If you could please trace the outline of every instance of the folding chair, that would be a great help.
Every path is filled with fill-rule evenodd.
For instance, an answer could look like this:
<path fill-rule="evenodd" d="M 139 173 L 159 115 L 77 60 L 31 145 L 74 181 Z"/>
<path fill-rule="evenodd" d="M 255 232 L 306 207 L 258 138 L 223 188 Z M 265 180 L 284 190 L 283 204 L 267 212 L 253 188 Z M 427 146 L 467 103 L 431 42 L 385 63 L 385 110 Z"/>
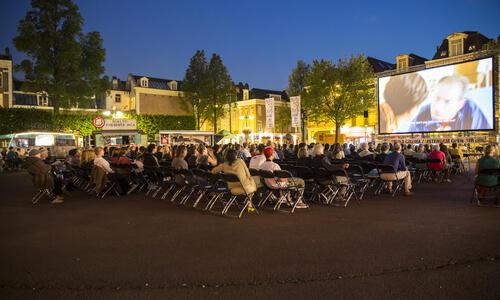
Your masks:
<path fill-rule="evenodd" d="M 273 193 L 278 190 L 277 183 L 277 181 L 274 173 L 269 171 L 263 170 L 258 170 L 258 177 L 259 175 L 262 181 L 264 191 L 258 204 L 258 207 L 264 207 L 264 205 L 268 202 L 272 202 L 270 201 L 276 202 L 275 204 L 276 206 L 279 202 L 279 201 L 278 197 Z"/>
<path fill-rule="evenodd" d="M 323 168 L 314 169 L 314 178 L 316 185 L 314 200 L 315 198 L 320 203 L 326 204 L 330 204 L 333 202 L 339 191 L 336 179 L 329 171 Z"/>
<path fill-rule="evenodd" d="M 280 210 L 282 204 L 291 201 L 290 205 L 291 205 L 290 213 L 294 213 L 297 206 L 301 202 L 305 204 L 305 200 L 303 198 L 304 188 L 299 187 L 296 182 L 294 178 L 292 173 L 288 170 L 276 170 L 273 172 L 278 183 L 280 195 L 280 199 L 275 207 L 275 210 Z"/>
<path fill-rule="evenodd" d="M 370 181 L 370 179 L 366 177 L 363 169 L 361 165 L 355 164 L 349 164 L 349 166 L 347 170 L 347 173 L 351 181 L 353 182 L 355 195 L 359 202 L 360 201 L 361 201 L 369 185 Z"/>
<path fill-rule="evenodd" d="M 314 199 L 314 193 L 316 185 L 314 178 L 315 176 L 313 171 L 310 167 L 301 166 L 295 165 L 297 166 L 294 166 L 296 176 L 303 179 L 305 182 L 305 187 L 303 195 L 304 198 L 313 199 Z"/>
<path fill-rule="evenodd" d="M 476 182 L 474 187 L 472 196 L 470 202 L 472 204 L 476 204 L 477 206 L 490 207 L 500 207 L 499 202 L 499 188 L 500 184 L 493 186 L 485 186 L 481 185 Z M 486 176 L 500 176 L 500 169 L 483 169 L 479 171 L 479 175 Z M 487 200 L 493 200 L 493 204 L 484 203 Z"/>
<path fill-rule="evenodd" d="M 330 171 L 333 176 L 336 180 L 338 193 L 333 199 L 331 203 L 335 206 L 340 206 L 347 207 L 348 204 L 353 195 L 356 196 L 355 191 L 355 185 L 351 178 L 345 169 L 341 168 L 337 168 Z M 342 177 L 347 179 L 344 181 L 338 180 L 338 177 Z M 358 200 L 359 202 L 359 197 Z"/>
<path fill-rule="evenodd" d="M 258 214 L 257 208 L 255 206 L 252 201 L 253 194 L 249 194 L 242 188 L 240 193 L 235 193 L 234 190 L 229 189 L 230 198 L 222 211 L 222 215 L 224 215 L 241 218 L 244 211 L 251 205 L 254 209 L 254 211 Z M 239 178 L 235 174 L 226 173 L 222 174 L 223 178 L 228 184 L 232 183 L 233 184 L 241 184 Z M 236 206 L 239 211 L 239 215 L 232 215 L 228 213 L 232 206 Z M 237 202 L 241 199 L 241 203 Z"/>
<path fill-rule="evenodd" d="M 210 196 L 208 202 L 204 210 L 211 212 L 216 212 L 212 210 L 214 206 L 217 203 L 221 204 L 222 208 L 224 208 L 226 204 L 224 201 L 224 197 L 228 192 L 227 183 L 223 179 L 222 174 L 216 174 L 208 173 L 208 180 L 212 186 L 212 190 L 211 188 L 209 194 Z"/>
<path fill-rule="evenodd" d="M 432 170 L 428 169 L 428 175 L 433 179 L 437 179 L 438 182 L 442 182 L 444 178 L 445 174 L 445 168 L 444 166 L 442 170 Z M 427 159 L 427 163 L 441 163 L 443 162 L 439 159 Z"/>
<path fill-rule="evenodd" d="M 389 183 L 392 183 L 392 191 L 391 195 L 394 197 L 403 187 L 403 182 L 402 178 L 398 178 L 397 172 L 392 165 L 378 165 L 378 168 L 380 176 L 380 183 L 375 193 L 376 194 L 380 195 L 383 189 L 389 187 Z"/>

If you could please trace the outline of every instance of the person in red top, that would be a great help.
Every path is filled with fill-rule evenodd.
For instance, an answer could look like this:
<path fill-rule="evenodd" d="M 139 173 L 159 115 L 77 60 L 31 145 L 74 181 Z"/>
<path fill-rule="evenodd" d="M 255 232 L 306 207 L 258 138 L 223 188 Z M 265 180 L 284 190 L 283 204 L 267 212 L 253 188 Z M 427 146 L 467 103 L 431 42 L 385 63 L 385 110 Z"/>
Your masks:
<path fill-rule="evenodd" d="M 452 181 L 448 178 L 449 174 L 446 162 L 446 156 L 444 152 L 440 151 L 440 146 L 436 144 L 436 145 L 433 146 L 433 149 L 428 156 L 428 159 L 433 160 L 440 160 L 440 162 L 429 162 L 427 165 L 428 170 L 433 171 L 444 171 L 445 175 L 443 180 L 447 182 L 451 182 Z M 435 180 L 437 180 L 436 177 Z"/>

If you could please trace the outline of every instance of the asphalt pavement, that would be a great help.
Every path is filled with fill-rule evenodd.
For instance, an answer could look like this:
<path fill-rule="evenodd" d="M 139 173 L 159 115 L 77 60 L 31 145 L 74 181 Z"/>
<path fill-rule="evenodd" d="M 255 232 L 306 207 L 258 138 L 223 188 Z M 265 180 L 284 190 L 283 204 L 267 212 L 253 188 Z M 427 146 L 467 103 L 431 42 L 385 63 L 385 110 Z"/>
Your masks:
<path fill-rule="evenodd" d="M 64 205 L 51 205 L 45 200 L 34 206 L 30 201 L 35 191 L 27 174 L 22 172 L 0 174 L 0 237 L 0 299 L 203 299 L 212 298 L 235 299 L 334 299 L 500 299 L 500 209 L 477 207 L 469 204 L 473 181 L 464 176 L 454 178 L 452 183 L 426 183 L 416 187 L 414 197 L 367 196 L 361 203 L 352 202 L 347 208 L 312 205 L 310 209 L 302 209 L 293 214 L 262 211 L 260 215 L 246 215 L 241 219 L 222 217 L 174 204 L 168 201 L 145 197 L 143 193 L 124 197 L 93 198 L 81 192 L 74 192 L 67 196 Z"/>

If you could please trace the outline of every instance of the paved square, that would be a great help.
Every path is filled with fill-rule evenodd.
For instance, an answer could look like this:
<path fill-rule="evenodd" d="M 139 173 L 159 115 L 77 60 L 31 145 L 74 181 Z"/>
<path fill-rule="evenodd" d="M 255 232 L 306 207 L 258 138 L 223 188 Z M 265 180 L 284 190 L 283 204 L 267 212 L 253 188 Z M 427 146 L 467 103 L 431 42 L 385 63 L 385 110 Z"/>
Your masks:
<path fill-rule="evenodd" d="M 1 262 L 0 295 L 2 299 L 109 298 L 123 299 L 139 297 L 162 298 L 313 298 L 423 298 L 500 298 L 500 209 L 474 207 L 468 203 L 473 184 L 464 177 L 457 177 L 449 184 L 426 183 L 416 187 L 414 197 L 369 196 L 360 204 L 352 202 L 346 209 L 313 204 L 309 210 L 299 210 L 293 215 L 263 211 L 258 215 L 245 215 L 241 220 L 218 216 L 156 199 L 145 197 L 143 193 L 119 198 L 96 199 L 79 192 L 73 192 L 62 205 L 54 206 L 43 200 L 35 207 L 29 202 L 34 190 L 25 171 L 12 174 L 0 173 L 0 188 L 3 192 L 0 203 Z"/>

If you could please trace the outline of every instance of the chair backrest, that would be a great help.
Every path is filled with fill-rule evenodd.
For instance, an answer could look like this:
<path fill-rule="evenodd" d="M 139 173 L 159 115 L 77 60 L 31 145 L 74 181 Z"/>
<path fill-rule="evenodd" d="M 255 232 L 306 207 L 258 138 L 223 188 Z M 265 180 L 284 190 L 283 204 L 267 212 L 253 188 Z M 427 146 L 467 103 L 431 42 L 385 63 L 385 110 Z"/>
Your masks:
<path fill-rule="evenodd" d="M 274 176 L 278 178 L 284 179 L 285 178 L 292 178 L 293 176 L 291 172 L 287 170 L 275 170 L 273 173 Z"/>
<path fill-rule="evenodd" d="M 479 171 L 479 175 L 495 176 L 499 176 L 500 174 L 500 169 L 480 169 Z"/>
<path fill-rule="evenodd" d="M 295 172 L 296 176 L 305 180 L 309 180 L 315 178 L 314 173 L 311 168 L 310 168 L 303 166 L 295 166 Z"/>
<path fill-rule="evenodd" d="M 262 178 L 273 179 L 276 177 L 274 173 L 266 170 L 259 170 L 259 174 Z"/>
<path fill-rule="evenodd" d="M 345 169 L 339 168 L 335 168 L 330 171 L 330 173 L 337 177 L 337 176 L 340 177 L 349 177 Z"/>
<path fill-rule="evenodd" d="M 237 175 L 230 173 L 224 173 L 223 172 L 222 177 L 227 183 L 240 183 L 240 181 Z"/>
<path fill-rule="evenodd" d="M 354 175 L 364 177 L 364 171 L 361 165 L 352 163 L 348 166 L 347 173 L 350 175 Z"/>
<path fill-rule="evenodd" d="M 196 168 L 191 170 L 194 175 L 201 178 L 206 178 L 204 179 L 208 178 L 208 172 L 202 169 L 201 169 Z"/>
<path fill-rule="evenodd" d="M 396 171 L 392 165 L 386 165 L 382 164 L 377 166 L 377 169 L 378 167 L 380 173 L 383 174 L 396 174 Z"/>
<path fill-rule="evenodd" d="M 441 163 L 443 162 L 439 159 L 427 159 L 427 162 L 430 163 Z"/>
<path fill-rule="evenodd" d="M 251 176 L 260 176 L 259 171 L 259 170 L 253 168 L 249 168 L 249 173 L 250 171 Z"/>

